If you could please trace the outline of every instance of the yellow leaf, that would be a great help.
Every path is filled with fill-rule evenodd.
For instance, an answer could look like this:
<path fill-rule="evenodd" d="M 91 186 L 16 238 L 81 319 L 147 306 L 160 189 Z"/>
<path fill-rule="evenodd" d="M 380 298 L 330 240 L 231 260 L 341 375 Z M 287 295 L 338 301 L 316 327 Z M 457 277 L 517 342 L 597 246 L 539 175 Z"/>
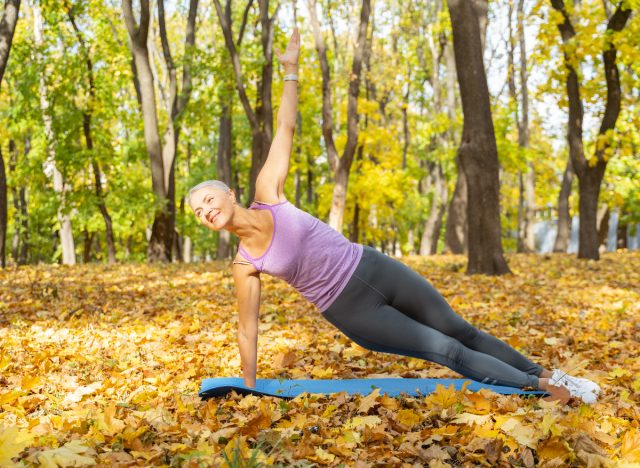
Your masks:
<path fill-rule="evenodd" d="M 563 428 L 555 423 L 557 419 L 557 417 L 551 414 L 547 413 L 543 418 L 541 426 L 542 432 L 545 436 L 550 434 L 554 436 L 560 435 L 563 431 Z"/>
<path fill-rule="evenodd" d="M 563 460 L 570 454 L 570 450 L 567 446 L 565 442 L 558 438 L 552 438 L 540 444 L 536 451 L 541 461 L 550 460 L 558 458 L 558 459 Z"/>
<path fill-rule="evenodd" d="M 369 409 L 377 404 L 376 400 L 380 394 L 380 389 L 376 388 L 368 395 L 362 398 L 358 410 L 359 413 L 368 413 Z"/>
<path fill-rule="evenodd" d="M 480 426 L 476 425 L 473 429 L 473 432 L 476 436 L 487 439 L 496 439 L 500 435 L 499 431 L 494 429 L 492 421 Z"/>
<path fill-rule="evenodd" d="M 350 421 L 349 421 L 345 427 L 349 429 L 356 429 L 363 426 L 374 427 L 378 425 L 381 421 L 380 417 L 376 416 L 365 416 L 363 417 L 355 417 Z"/>
<path fill-rule="evenodd" d="M 336 456 L 325 450 L 321 448 L 317 447 L 315 450 L 315 456 L 310 456 L 309 458 L 314 461 L 327 464 L 333 462 Z"/>
<path fill-rule="evenodd" d="M 535 449 L 539 438 L 537 435 L 537 431 L 533 427 L 524 425 L 518 418 L 512 418 L 507 419 L 498 426 L 498 422 L 496 422 L 496 426 L 506 434 L 514 438 L 518 443 Z"/>
<path fill-rule="evenodd" d="M 311 369 L 311 374 L 315 377 L 319 379 L 324 379 L 331 378 L 334 374 L 334 370 L 331 368 L 324 367 L 320 366 L 314 366 L 312 370 Z"/>
<path fill-rule="evenodd" d="M 95 455 L 95 451 L 89 447 L 85 446 L 81 440 L 74 440 L 58 448 L 35 453 L 27 459 L 38 463 L 45 468 L 69 467 L 95 465 L 95 460 L 91 455 Z"/>
<path fill-rule="evenodd" d="M 31 376 L 27 375 L 24 375 L 21 382 L 21 387 L 23 391 L 28 391 L 32 389 L 40 386 L 42 380 L 40 376 L 36 375 Z"/>
<path fill-rule="evenodd" d="M 458 401 L 458 395 L 456 390 L 454 386 L 452 385 L 447 388 L 440 384 L 436 384 L 436 390 L 426 397 L 425 398 L 425 402 L 429 403 L 432 405 L 438 405 L 444 408 L 446 408 L 454 404 Z"/>
<path fill-rule="evenodd" d="M 354 343 L 353 342 L 349 348 L 344 348 L 341 355 L 345 358 L 360 357 L 365 355 L 369 352 L 367 349 L 360 346 Z"/>
<path fill-rule="evenodd" d="M 621 367 L 617 367 L 613 370 L 608 373 L 609 377 L 614 379 L 617 378 L 621 377 L 630 376 L 631 374 L 628 370 Z"/>
<path fill-rule="evenodd" d="M 469 413 L 461 413 L 454 418 L 451 422 L 458 424 L 472 424 L 483 425 L 490 421 L 492 416 L 488 415 L 480 415 Z"/>
<path fill-rule="evenodd" d="M 323 418 L 327 418 L 331 416 L 331 414 L 338 408 L 334 405 L 328 405 L 324 412 L 323 412 L 321 417 Z"/>
<path fill-rule="evenodd" d="M 627 461 L 634 462 L 640 462 L 640 431 L 633 429 L 629 429 L 622 438 L 622 445 L 620 449 L 621 454 L 623 458 Z"/>
<path fill-rule="evenodd" d="M 17 427 L 10 427 L 6 429 L 0 429 L 0 466 L 9 466 L 12 458 L 17 456 L 30 444 L 34 437 L 28 431 L 22 430 Z"/>
<path fill-rule="evenodd" d="M 414 426 L 422 420 L 422 417 L 414 412 L 413 410 L 409 409 L 403 409 L 398 412 L 397 419 L 398 422 L 410 428 Z"/>
<path fill-rule="evenodd" d="M 19 390 L 12 390 L 10 391 L 5 393 L 1 395 L 0 396 L 0 405 L 9 404 L 18 399 L 19 397 L 24 395 L 26 393 Z"/>
<path fill-rule="evenodd" d="M 483 394 L 475 392 L 470 392 L 465 395 L 465 397 L 472 402 L 472 408 L 474 413 L 481 414 L 486 414 L 492 411 L 491 401 L 486 398 Z"/>

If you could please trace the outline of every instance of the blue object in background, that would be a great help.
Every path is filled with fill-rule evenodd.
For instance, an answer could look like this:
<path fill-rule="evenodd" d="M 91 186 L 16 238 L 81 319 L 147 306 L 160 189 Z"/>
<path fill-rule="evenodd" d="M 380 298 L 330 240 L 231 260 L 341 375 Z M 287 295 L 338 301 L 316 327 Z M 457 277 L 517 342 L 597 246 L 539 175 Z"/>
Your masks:
<path fill-rule="evenodd" d="M 424 395 L 434 392 L 438 383 L 446 387 L 453 385 L 458 391 L 462 388 L 464 383 L 468 382 L 467 390 L 476 391 L 484 388 L 499 394 L 546 395 L 545 391 L 526 391 L 516 388 L 484 384 L 467 379 L 414 379 L 392 378 L 356 379 L 332 380 L 334 379 L 302 380 L 257 379 L 255 388 L 245 387 L 243 378 L 233 377 L 203 379 L 199 396 L 203 399 L 225 395 L 232 390 L 244 395 L 248 394 L 293 398 L 303 392 L 326 394 L 337 393 L 345 391 L 350 394 L 368 395 L 376 388 L 380 388 L 380 394 L 387 394 L 392 397 L 404 393 L 415 396 L 420 394 Z"/>

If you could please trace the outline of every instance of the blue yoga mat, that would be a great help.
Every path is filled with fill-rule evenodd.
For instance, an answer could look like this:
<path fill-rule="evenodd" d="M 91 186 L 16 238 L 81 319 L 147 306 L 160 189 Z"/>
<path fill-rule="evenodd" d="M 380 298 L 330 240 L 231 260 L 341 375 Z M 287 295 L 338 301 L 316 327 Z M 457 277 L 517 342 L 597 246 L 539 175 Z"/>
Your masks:
<path fill-rule="evenodd" d="M 332 380 L 333 379 L 302 380 L 257 379 L 255 388 L 246 387 L 242 378 L 230 377 L 203 379 L 199 396 L 204 399 L 221 396 L 233 390 L 241 394 L 249 394 L 293 398 L 302 392 L 326 394 L 336 393 L 345 391 L 350 394 L 368 395 L 376 388 L 380 388 L 380 394 L 386 393 L 390 396 L 396 396 L 404 393 L 415 396 L 419 394 L 428 394 L 434 392 L 438 383 L 448 388 L 451 384 L 459 391 L 465 382 L 468 382 L 467 390 L 477 391 L 484 388 L 500 394 L 545 395 L 545 391 L 526 391 L 516 388 L 484 384 L 467 379 L 414 379 L 392 378 L 354 379 Z"/>

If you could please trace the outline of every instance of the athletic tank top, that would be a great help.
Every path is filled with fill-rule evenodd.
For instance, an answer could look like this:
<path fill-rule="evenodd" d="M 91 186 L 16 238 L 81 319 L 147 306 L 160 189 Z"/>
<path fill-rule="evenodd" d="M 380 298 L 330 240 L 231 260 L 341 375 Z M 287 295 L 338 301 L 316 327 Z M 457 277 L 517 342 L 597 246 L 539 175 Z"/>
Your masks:
<path fill-rule="evenodd" d="M 252 258 L 240 244 L 239 251 L 257 270 L 284 280 L 295 288 L 307 299 L 316 305 L 321 312 L 325 311 L 333 302 L 344 288 L 359 263 L 363 250 L 362 245 L 351 242 L 331 227 L 306 212 L 299 209 L 288 201 L 272 205 L 255 202 L 248 209 L 270 209 L 273 219 L 273 233 L 271 241 L 265 253 L 257 258 Z"/>

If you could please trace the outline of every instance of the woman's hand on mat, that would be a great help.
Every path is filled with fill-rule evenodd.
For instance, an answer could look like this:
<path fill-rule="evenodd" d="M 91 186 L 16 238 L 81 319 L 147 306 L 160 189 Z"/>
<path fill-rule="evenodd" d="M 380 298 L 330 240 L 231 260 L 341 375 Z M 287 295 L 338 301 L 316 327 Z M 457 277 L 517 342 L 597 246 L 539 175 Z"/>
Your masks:
<path fill-rule="evenodd" d="M 290 38 L 287 46 L 284 52 L 282 52 L 277 48 L 275 48 L 275 52 L 278 59 L 285 69 L 287 73 L 291 72 L 295 73 L 297 71 L 300 45 L 300 36 L 298 28 L 295 28 Z"/>
<path fill-rule="evenodd" d="M 244 380 L 244 385 L 249 388 L 255 388 L 256 386 L 256 379 L 255 377 L 251 378 L 245 377 Z"/>

